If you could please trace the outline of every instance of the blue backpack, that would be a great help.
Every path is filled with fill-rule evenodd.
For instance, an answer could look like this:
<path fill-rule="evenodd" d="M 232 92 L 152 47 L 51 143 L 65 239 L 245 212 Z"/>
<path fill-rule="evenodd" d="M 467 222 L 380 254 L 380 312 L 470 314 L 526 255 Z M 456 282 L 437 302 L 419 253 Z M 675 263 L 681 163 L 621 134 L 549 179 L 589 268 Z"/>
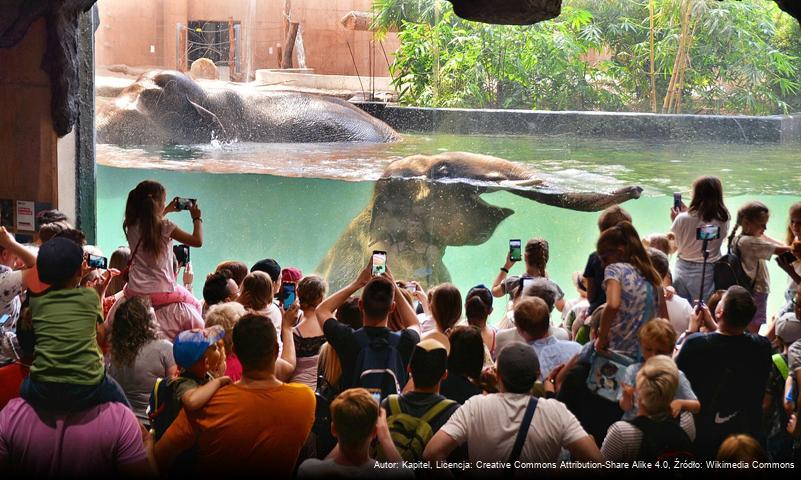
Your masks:
<path fill-rule="evenodd" d="M 399 333 L 391 332 L 386 336 L 375 336 L 371 338 L 364 329 L 359 329 L 354 333 L 360 349 L 355 364 L 352 386 L 364 388 L 374 394 L 380 394 L 380 398 L 383 399 L 390 395 L 400 393 L 407 380 L 406 368 L 398 348 L 401 338 Z"/>

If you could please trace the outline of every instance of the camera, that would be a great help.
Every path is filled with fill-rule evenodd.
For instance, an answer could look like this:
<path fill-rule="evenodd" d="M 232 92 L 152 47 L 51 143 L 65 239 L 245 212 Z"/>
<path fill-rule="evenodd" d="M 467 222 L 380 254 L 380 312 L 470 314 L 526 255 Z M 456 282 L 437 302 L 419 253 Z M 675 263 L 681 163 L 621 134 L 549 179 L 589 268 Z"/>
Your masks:
<path fill-rule="evenodd" d="M 176 259 L 180 267 L 186 266 L 190 259 L 190 247 L 186 245 L 178 244 L 173 246 L 173 252 Z"/>
<path fill-rule="evenodd" d="M 86 259 L 88 267 L 94 269 L 101 269 L 105 270 L 107 267 L 108 261 L 106 257 L 95 255 L 89 254 Z"/>
<path fill-rule="evenodd" d="M 178 197 L 175 201 L 175 208 L 180 211 L 181 210 L 189 210 L 196 203 L 196 199 L 188 198 L 184 198 Z"/>
<path fill-rule="evenodd" d="M 696 233 L 696 240 L 714 240 L 720 238 L 720 227 L 715 225 L 704 225 L 697 228 Z"/>

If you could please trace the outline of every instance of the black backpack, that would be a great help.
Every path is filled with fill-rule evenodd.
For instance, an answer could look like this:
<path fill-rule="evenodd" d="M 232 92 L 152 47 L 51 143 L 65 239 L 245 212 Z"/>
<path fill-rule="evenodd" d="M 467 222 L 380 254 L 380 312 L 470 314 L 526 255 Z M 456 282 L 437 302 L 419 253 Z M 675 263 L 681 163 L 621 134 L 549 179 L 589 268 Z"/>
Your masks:
<path fill-rule="evenodd" d="M 745 288 L 752 293 L 756 282 L 756 278 L 752 279 L 745 271 L 743 267 L 738 242 L 740 238 L 738 236 L 733 247 L 731 241 L 728 246 L 727 254 L 723 255 L 714 265 L 714 280 L 715 288 L 724 290 L 734 285 L 738 285 Z M 759 271 L 759 262 L 757 265 L 757 276 Z"/>
<path fill-rule="evenodd" d="M 315 415 L 312 431 L 315 437 L 315 450 L 317 458 L 321 459 L 326 457 L 336 445 L 337 441 L 335 437 L 331 434 L 331 417 L 330 406 L 333 401 L 340 392 L 335 386 L 330 384 L 322 374 L 318 374 L 317 385 L 315 393 L 316 400 Z"/>
<path fill-rule="evenodd" d="M 627 422 L 640 430 L 643 434 L 638 458 L 645 461 L 656 462 L 668 461 L 672 465 L 674 460 L 695 460 L 695 456 L 692 442 L 686 433 L 681 427 L 676 419 L 671 418 L 663 421 L 656 421 L 646 416 L 640 416 Z"/>
<path fill-rule="evenodd" d="M 180 406 L 174 405 L 174 392 L 170 381 L 166 378 L 157 378 L 151 393 L 147 410 L 147 414 L 150 424 L 150 430 L 154 437 L 154 440 L 159 440 L 173 422 L 180 411 Z"/>
<path fill-rule="evenodd" d="M 398 350 L 401 338 L 400 334 L 391 331 L 388 335 L 376 335 L 371 338 L 364 329 L 360 329 L 355 332 L 355 337 L 359 347 L 359 352 L 355 363 L 351 385 L 355 388 L 366 388 L 369 392 L 379 394 L 382 400 L 391 394 L 399 394 L 406 383 L 407 377 L 405 365 Z"/>

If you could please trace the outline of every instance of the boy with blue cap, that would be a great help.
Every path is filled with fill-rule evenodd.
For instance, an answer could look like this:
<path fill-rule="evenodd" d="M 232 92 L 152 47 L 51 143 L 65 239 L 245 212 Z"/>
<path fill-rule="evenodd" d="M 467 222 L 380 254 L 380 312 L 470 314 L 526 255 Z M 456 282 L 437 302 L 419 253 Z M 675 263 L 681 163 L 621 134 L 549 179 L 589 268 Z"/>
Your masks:
<path fill-rule="evenodd" d="M 212 377 L 211 371 L 218 371 L 225 361 L 225 352 L 223 346 L 224 329 L 218 325 L 208 328 L 183 331 L 176 337 L 173 346 L 173 353 L 176 363 L 180 369 L 180 373 L 178 377 L 170 381 L 170 386 L 173 392 L 176 407 L 176 415 L 181 406 L 190 411 L 202 408 L 220 387 L 232 383 L 229 376 Z"/>

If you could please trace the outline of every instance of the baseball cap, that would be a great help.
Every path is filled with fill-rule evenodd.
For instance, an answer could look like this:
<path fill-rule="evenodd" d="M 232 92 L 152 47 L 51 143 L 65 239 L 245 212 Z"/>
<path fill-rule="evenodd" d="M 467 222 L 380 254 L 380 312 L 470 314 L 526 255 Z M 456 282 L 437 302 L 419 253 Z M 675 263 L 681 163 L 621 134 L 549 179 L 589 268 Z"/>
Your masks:
<path fill-rule="evenodd" d="M 790 312 L 785 314 L 776 322 L 775 333 L 777 337 L 781 338 L 785 345 L 789 345 L 798 340 L 801 339 L 801 322 L 795 317 L 794 313 Z"/>
<path fill-rule="evenodd" d="M 82 248 L 72 240 L 62 237 L 55 237 L 44 243 L 39 249 L 36 264 L 40 281 L 46 284 L 53 285 L 58 285 L 63 283 L 73 277 L 80 268 L 83 262 L 84 256 Z"/>
<path fill-rule="evenodd" d="M 300 269 L 293 267 L 288 267 L 283 270 L 281 276 L 283 282 L 299 282 L 302 278 L 302 273 Z"/>
<path fill-rule="evenodd" d="M 523 393 L 528 391 L 532 388 L 538 377 L 540 368 L 538 358 L 536 353 L 532 347 L 521 342 L 514 342 L 504 347 L 497 357 L 497 370 L 505 387 L 509 392 L 516 393 Z"/>
<path fill-rule="evenodd" d="M 222 326 L 216 325 L 207 328 L 182 331 L 176 337 L 173 344 L 173 353 L 176 364 L 182 368 L 186 369 L 190 368 L 200 360 L 210 346 L 216 343 L 224 337 L 225 332 Z"/>
<path fill-rule="evenodd" d="M 268 274 L 273 282 L 277 282 L 281 274 L 281 268 L 277 261 L 273 259 L 262 259 L 257 262 L 251 267 L 250 271 L 253 272 L 257 271 L 261 271 Z"/>

